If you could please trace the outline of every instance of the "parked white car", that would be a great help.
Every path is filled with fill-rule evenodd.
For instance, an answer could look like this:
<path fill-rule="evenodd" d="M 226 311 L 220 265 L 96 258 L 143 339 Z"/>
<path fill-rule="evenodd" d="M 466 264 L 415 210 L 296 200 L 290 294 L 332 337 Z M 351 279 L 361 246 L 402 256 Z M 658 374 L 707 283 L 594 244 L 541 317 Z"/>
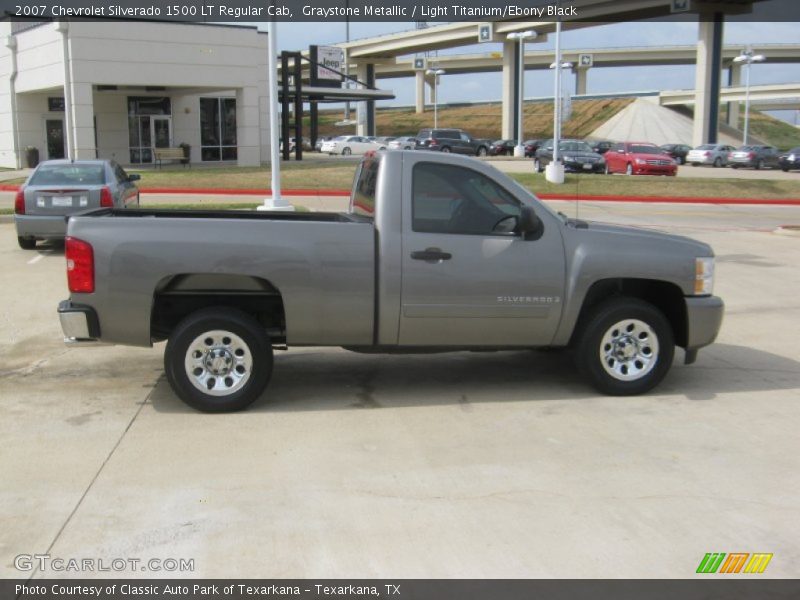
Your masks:
<path fill-rule="evenodd" d="M 388 149 L 393 150 L 412 150 L 416 148 L 416 138 L 409 136 L 404 137 L 400 137 L 396 138 L 388 143 Z"/>
<path fill-rule="evenodd" d="M 330 154 L 353 155 L 359 155 L 367 152 L 381 149 L 385 149 L 385 145 L 378 144 L 362 136 L 340 136 L 322 143 L 321 152 Z"/>
<path fill-rule="evenodd" d="M 728 161 L 728 154 L 735 150 L 732 146 L 721 144 L 706 144 L 689 151 L 686 156 L 686 162 L 694 166 L 703 165 L 711 165 L 715 167 L 726 166 Z"/>

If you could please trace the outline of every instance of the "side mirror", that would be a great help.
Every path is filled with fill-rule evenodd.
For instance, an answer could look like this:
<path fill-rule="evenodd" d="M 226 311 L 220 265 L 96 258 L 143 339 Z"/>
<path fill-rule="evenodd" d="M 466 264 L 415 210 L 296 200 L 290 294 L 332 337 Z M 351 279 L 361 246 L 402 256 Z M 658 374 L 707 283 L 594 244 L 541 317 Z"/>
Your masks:
<path fill-rule="evenodd" d="M 141 179 L 141 175 L 139 174 L 129 174 L 128 177 L 128 181 L 132 181 L 131 182 L 140 180 Z"/>
<path fill-rule="evenodd" d="M 521 212 L 518 220 L 517 231 L 525 241 L 540 239 L 543 232 L 543 223 L 530 206 L 522 205 Z"/>

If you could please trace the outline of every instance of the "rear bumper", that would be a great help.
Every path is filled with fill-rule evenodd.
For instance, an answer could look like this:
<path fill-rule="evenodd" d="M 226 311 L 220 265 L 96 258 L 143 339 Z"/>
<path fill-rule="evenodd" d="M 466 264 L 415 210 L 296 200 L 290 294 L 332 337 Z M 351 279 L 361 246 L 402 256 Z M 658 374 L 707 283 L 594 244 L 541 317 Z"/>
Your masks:
<path fill-rule="evenodd" d="M 724 311 L 724 303 L 721 298 L 714 296 L 706 296 L 704 297 L 686 297 L 687 328 L 686 359 L 687 364 L 693 362 L 698 350 L 714 342 L 721 327 Z"/>
<path fill-rule="evenodd" d="M 31 237 L 53 239 L 64 238 L 66 234 L 67 222 L 68 216 L 60 215 L 41 216 L 33 215 L 15 215 L 14 219 L 18 237 Z"/>
<path fill-rule="evenodd" d="M 100 336 L 100 329 L 97 315 L 93 308 L 89 306 L 74 304 L 69 300 L 65 300 L 59 303 L 58 309 L 58 313 L 64 337 L 65 343 L 96 342 Z"/>

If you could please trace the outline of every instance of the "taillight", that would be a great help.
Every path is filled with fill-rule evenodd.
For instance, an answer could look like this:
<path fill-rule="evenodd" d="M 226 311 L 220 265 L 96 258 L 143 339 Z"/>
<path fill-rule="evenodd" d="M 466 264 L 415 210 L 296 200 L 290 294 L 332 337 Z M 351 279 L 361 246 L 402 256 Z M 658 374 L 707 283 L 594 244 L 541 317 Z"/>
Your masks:
<path fill-rule="evenodd" d="M 109 187 L 105 186 L 101 189 L 100 206 L 103 207 L 112 208 L 114 204 L 110 189 Z"/>
<path fill-rule="evenodd" d="M 755 152 L 750 152 L 748 155 L 749 159 L 754 159 L 755 157 Z"/>
<path fill-rule="evenodd" d="M 434 145 L 438 144 L 438 140 L 433 138 L 431 138 L 429 143 L 431 144 L 429 145 Z"/>
<path fill-rule="evenodd" d="M 94 293 L 94 270 L 93 251 L 92 246 L 88 243 L 79 239 L 67 236 L 65 240 L 65 253 L 67 265 L 67 273 L 68 285 L 70 292 L 77 293 Z"/>
<path fill-rule="evenodd" d="M 21 187 L 16 194 L 15 199 L 15 204 L 14 206 L 15 214 L 24 215 L 26 211 L 25 208 L 25 201 L 24 188 Z"/>
<path fill-rule="evenodd" d="M 705 150 L 704 155 L 707 157 L 711 155 L 711 152 L 710 151 L 706 151 Z"/>

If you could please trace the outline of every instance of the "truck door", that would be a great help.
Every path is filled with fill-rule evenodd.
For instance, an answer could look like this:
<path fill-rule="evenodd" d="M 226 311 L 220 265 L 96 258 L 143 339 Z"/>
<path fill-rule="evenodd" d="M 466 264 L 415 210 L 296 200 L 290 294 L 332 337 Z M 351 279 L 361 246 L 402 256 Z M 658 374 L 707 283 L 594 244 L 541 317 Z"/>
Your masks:
<path fill-rule="evenodd" d="M 562 308 L 565 266 L 561 233 L 549 214 L 539 214 L 546 224 L 540 239 L 526 240 L 512 231 L 522 205 L 521 201 L 487 175 L 462 166 L 430 162 L 421 160 L 405 171 L 403 187 L 411 192 L 403 197 L 402 284 L 399 341 L 400 345 L 443 346 L 513 346 L 545 345 L 551 342 L 560 318 Z"/>

